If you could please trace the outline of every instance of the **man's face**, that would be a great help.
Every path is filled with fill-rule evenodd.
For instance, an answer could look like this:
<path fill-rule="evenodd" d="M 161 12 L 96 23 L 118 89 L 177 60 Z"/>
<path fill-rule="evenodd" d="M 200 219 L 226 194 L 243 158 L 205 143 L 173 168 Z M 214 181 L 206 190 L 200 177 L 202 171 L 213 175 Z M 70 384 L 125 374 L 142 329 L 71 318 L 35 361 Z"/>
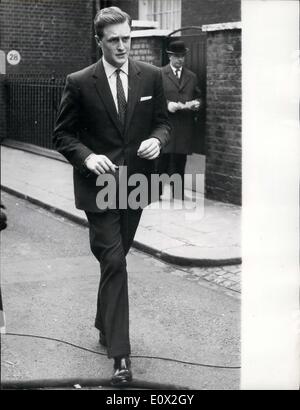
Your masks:
<path fill-rule="evenodd" d="M 121 67 L 127 60 L 129 56 L 131 41 L 130 35 L 131 31 L 128 22 L 123 23 L 110 25 L 104 28 L 103 32 L 103 36 L 101 40 L 99 40 L 99 44 L 101 47 L 103 55 L 107 62 L 116 67 Z"/>
<path fill-rule="evenodd" d="M 185 59 L 185 55 L 183 54 L 170 54 L 169 59 L 170 57 L 170 61 L 172 65 L 172 66 L 179 69 L 180 68 L 184 65 Z"/>

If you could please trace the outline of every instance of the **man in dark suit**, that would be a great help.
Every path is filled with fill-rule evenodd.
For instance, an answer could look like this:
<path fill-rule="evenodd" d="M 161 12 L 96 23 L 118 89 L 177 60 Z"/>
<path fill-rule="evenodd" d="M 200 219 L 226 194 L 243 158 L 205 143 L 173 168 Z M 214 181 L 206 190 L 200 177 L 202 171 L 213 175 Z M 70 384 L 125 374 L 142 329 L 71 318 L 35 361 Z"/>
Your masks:
<path fill-rule="evenodd" d="M 166 145 L 169 139 L 170 128 L 160 69 L 145 63 L 135 62 L 129 59 L 131 27 L 130 17 L 119 8 L 111 7 L 99 10 L 94 21 L 97 45 L 102 49 L 103 58 L 95 64 L 68 76 L 54 133 L 54 143 L 58 151 L 64 155 L 74 168 L 74 186 L 76 207 L 85 211 L 89 222 L 91 251 L 100 263 L 101 271 L 95 326 L 99 331 L 100 344 L 107 346 L 108 358 L 114 358 L 114 370 L 112 381 L 113 385 L 126 385 L 132 380 L 130 361 L 129 313 L 126 260 L 126 256 L 132 244 L 141 215 L 142 209 L 132 209 L 128 206 L 124 209 L 120 207 L 103 209 L 97 205 L 97 197 L 100 187 L 96 177 L 110 173 L 117 178 L 120 169 L 126 166 L 128 176 L 139 173 L 149 178 L 154 171 L 154 159 L 159 156 L 161 148 Z"/>
<path fill-rule="evenodd" d="M 201 92 L 198 86 L 197 76 L 191 71 L 184 66 L 186 53 L 189 51 L 185 46 L 184 42 L 180 40 L 170 42 L 167 51 L 170 62 L 168 65 L 162 68 L 163 81 L 165 93 L 167 100 L 168 108 L 172 130 L 170 143 L 163 149 L 163 155 L 160 156 L 158 167 L 159 173 L 175 174 L 179 174 L 182 182 L 180 190 L 173 190 L 173 197 L 176 192 L 181 192 L 181 199 L 184 199 L 184 178 L 187 155 L 192 153 L 192 143 L 195 132 L 195 112 L 199 111 L 201 103 Z"/>

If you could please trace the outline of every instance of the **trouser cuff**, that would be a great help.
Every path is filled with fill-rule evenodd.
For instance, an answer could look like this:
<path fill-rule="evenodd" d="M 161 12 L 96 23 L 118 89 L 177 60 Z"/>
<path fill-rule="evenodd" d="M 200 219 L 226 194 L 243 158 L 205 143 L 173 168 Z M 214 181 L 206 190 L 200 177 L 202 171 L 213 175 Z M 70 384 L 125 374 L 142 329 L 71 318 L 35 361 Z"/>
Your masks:
<path fill-rule="evenodd" d="M 131 350 L 130 345 L 126 344 L 125 344 L 115 347 L 111 348 L 107 348 L 107 350 L 108 358 L 121 357 L 126 356 L 131 354 Z"/>

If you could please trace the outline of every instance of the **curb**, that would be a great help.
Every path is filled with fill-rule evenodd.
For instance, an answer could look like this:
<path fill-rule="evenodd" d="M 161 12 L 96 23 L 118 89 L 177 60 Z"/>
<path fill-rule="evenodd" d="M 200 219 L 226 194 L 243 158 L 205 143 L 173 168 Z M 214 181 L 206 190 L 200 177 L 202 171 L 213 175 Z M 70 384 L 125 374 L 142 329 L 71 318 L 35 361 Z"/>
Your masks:
<path fill-rule="evenodd" d="M 120 387 L 113 387 L 110 380 L 106 379 L 78 378 L 70 378 L 68 379 L 52 379 L 30 380 L 12 380 L 2 381 L 1 386 L 1 390 L 44 390 L 56 388 L 74 390 L 78 389 L 93 388 L 105 389 L 105 387 L 109 387 L 112 390 L 120 390 L 120 388 Z M 151 382 L 135 379 L 125 388 L 125 390 L 132 389 L 155 390 L 189 390 L 189 387 L 167 384 L 162 384 L 155 382 Z M 124 390 L 124 389 L 121 385 L 121 389 Z"/>
<path fill-rule="evenodd" d="M 223 259 L 212 259 L 190 258 L 168 254 L 168 252 L 160 251 L 141 242 L 134 240 L 133 244 L 133 248 L 143 252 L 163 261 L 172 264 L 184 267 L 215 267 L 233 265 L 238 265 L 242 263 L 242 258 L 240 257 Z M 6 192 L 19 198 L 24 199 L 31 203 L 49 211 L 72 221 L 73 222 L 83 226 L 88 227 L 88 223 L 85 219 L 72 214 L 59 208 L 54 207 L 28 195 L 22 193 L 11 188 L 1 185 L 1 189 Z"/>
<path fill-rule="evenodd" d="M 36 155 L 45 157 L 51 159 L 57 160 L 65 163 L 69 162 L 60 154 L 57 151 L 42 147 L 36 145 L 15 140 L 6 138 L 2 141 L 1 140 L 1 145 L 5 147 L 22 151 L 30 153 Z"/>

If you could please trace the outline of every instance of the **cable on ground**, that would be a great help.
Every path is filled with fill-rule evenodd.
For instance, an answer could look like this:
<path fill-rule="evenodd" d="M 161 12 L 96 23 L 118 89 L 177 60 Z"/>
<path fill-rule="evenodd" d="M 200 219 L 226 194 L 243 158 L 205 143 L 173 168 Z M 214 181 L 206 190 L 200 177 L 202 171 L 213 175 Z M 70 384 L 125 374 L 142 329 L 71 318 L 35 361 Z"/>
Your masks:
<path fill-rule="evenodd" d="M 233 366 L 219 365 L 199 363 L 195 362 L 191 362 L 168 358 L 156 356 L 138 355 L 131 355 L 131 358 L 138 358 L 156 360 L 166 361 L 176 363 L 193 366 L 209 368 L 222 369 L 229 369 L 236 370 L 242 368 L 239 366 Z M 53 341 L 67 345 L 87 352 L 103 356 L 108 356 L 104 353 L 92 350 L 60 339 L 49 337 L 29 334 L 9 333 L 5 333 L 1 336 L 9 336 L 24 337 L 40 339 L 44 340 Z"/>

